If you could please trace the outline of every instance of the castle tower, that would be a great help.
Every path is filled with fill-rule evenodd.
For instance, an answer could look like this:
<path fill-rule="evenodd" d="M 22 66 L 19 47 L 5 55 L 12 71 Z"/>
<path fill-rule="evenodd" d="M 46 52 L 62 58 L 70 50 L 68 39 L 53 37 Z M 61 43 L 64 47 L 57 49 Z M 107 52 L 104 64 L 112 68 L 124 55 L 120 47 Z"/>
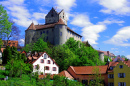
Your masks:
<path fill-rule="evenodd" d="M 59 18 L 59 22 L 56 23 L 54 31 L 54 38 L 55 42 L 54 40 L 54 45 L 61 45 L 65 43 L 67 39 L 67 27 L 61 18 L 60 20 Z"/>
<path fill-rule="evenodd" d="M 49 24 L 58 22 L 59 20 L 59 15 L 57 11 L 52 7 L 52 8 L 49 13 L 45 16 L 45 24 Z"/>
<path fill-rule="evenodd" d="M 29 26 L 27 30 L 25 30 L 25 45 L 31 43 L 32 43 L 32 42 L 34 39 L 35 31 L 36 29 L 33 22 L 32 22 L 30 26 Z"/>

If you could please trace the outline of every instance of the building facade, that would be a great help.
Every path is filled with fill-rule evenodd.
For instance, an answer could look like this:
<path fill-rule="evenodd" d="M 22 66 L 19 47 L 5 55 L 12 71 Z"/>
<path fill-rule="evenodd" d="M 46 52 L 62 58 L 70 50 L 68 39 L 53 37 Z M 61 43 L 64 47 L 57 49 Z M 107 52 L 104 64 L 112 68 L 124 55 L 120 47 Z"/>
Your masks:
<path fill-rule="evenodd" d="M 35 54 L 28 57 L 28 63 L 31 63 L 33 66 L 33 72 L 38 72 L 40 76 L 41 73 L 45 74 L 43 75 L 50 74 L 52 75 L 53 74 L 58 74 L 59 72 L 59 67 L 53 59 L 45 52 L 40 52 L 42 53 L 35 53 Z"/>
<path fill-rule="evenodd" d="M 62 11 L 58 13 L 54 8 L 52 8 L 49 13 L 45 16 L 45 24 L 43 25 L 34 25 L 34 23 L 30 23 L 32 24 L 27 28 L 29 29 L 25 30 L 25 45 L 31 43 L 36 42 L 38 38 L 42 37 L 44 34 L 44 41 L 49 42 L 54 45 L 60 45 L 64 44 L 67 40 L 68 39 L 71 37 L 72 37 L 76 40 L 82 41 L 80 40 L 82 40 L 82 36 L 78 34 L 72 30 L 67 26 L 67 18 L 65 13 L 63 9 Z"/>
<path fill-rule="evenodd" d="M 114 59 L 116 60 L 112 60 L 114 61 L 109 63 L 108 72 L 108 86 L 130 86 L 130 80 L 129 82 L 130 74 L 130 60 L 126 61 L 122 61 L 124 60 L 120 57 L 118 56 Z"/>

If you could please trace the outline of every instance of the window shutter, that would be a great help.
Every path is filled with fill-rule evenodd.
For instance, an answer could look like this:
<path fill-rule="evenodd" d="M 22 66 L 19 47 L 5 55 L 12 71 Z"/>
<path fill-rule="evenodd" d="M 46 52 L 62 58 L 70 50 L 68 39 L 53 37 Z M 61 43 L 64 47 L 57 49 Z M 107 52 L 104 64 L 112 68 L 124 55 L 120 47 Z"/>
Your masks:
<path fill-rule="evenodd" d="M 118 73 L 118 77 L 120 78 L 120 73 Z"/>
<path fill-rule="evenodd" d="M 118 86 L 120 86 L 120 82 L 118 82 Z"/>
<path fill-rule="evenodd" d="M 124 86 L 126 86 L 126 83 L 124 81 Z"/>
<path fill-rule="evenodd" d="M 125 78 L 125 73 L 123 73 L 124 75 Z"/>

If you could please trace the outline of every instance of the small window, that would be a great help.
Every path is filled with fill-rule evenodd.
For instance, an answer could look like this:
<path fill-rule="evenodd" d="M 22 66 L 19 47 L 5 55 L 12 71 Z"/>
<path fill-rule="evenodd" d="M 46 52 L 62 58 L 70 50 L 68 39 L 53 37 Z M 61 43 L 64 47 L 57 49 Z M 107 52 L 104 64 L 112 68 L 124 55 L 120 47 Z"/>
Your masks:
<path fill-rule="evenodd" d="M 47 64 L 50 64 L 50 60 L 49 61 L 48 59 Z"/>
<path fill-rule="evenodd" d="M 123 65 L 120 65 L 119 68 L 123 68 Z"/>
<path fill-rule="evenodd" d="M 110 82 L 112 83 L 108 83 L 108 86 L 114 86 L 114 83 Z"/>
<path fill-rule="evenodd" d="M 64 15 L 63 18 L 64 20 Z"/>
<path fill-rule="evenodd" d="M 41 30 L 40 35 L 42 35 L 42 31 Z"/>
<path fill-rule="evenodd" d="M 108 74 L 108 78 L 114 78 L 114 74 Z"/>
<path fill-rule="evenodd" d="M 44 53 L 44 59 L 48 58 L 47 57 L 46 53 L 45 55 Z"/>
<path fill-rule="evenodd" d="M 44 63 L 44 61 L 45 60 L 41 59 L 41 63 Z"/>
<path fill-rule="evenodd" d="M 110 70 L 113 70 L 113 67 L 110 67 Z"/>
<path fill-rule="evenodd" d="M 56 71 L 56 67 L 53 67 L 53 71 Z"/>
<path fill-rule="evenodd" d="M 46 65 L 45 70 L 49 70 L 49 66 L 47 66 Z"/>
<path fill-rule="evenodd" d="M 42 32 L 45 33 L 45 31 Z"/>
<path fill-rule="evenodd" d="M 118 82 L 118 86 L 126 86 L 126 83 L 124 82 Z"/>
<path fill-rule="evenodd" d="M 53 17 L 53 14 L 51 14 L 51 17 Z"/>
<path fill-rule="evenodd" d="M 52 33 L 54 30 L 55 29 L 52 29 Z"/>
<path fill-rule="evenodd" d="M 46 33 L 48 34 L 49 33 L 48 29 Z"/>
<path fill-rule="evenodd" d="M 120 78 L 124 78 L 125 77 L 125 73 L 118 73 L 118 77 Z"/>
<path fill-rule="evenodd" d="M 48 36 L 47 35 L 46 40 L 48 40 Z"/>
<path fill-rule="evenodd" d="M 62 36 L 62 32 L 60 32 L 60 36 Z"/>
<path fill-rule="evenodd" d="M 37 65 L 35 65 L 35 69 L 37 69 Z"/>

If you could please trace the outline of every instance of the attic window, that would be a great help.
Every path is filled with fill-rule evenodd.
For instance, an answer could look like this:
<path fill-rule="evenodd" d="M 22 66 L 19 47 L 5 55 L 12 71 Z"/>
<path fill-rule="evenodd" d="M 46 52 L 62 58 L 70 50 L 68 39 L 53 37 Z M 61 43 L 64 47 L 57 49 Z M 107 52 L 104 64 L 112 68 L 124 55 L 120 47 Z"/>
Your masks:
<path fill-rule="evenodd" d="M 44 59 L 48 58 L 47 57 L 46 53 L 45 55 L 44 53 Z"/>
<path fill-rule="evenodd" d="M 120 65 L 119 68 L 123 68 L 123 65 Z"/>

